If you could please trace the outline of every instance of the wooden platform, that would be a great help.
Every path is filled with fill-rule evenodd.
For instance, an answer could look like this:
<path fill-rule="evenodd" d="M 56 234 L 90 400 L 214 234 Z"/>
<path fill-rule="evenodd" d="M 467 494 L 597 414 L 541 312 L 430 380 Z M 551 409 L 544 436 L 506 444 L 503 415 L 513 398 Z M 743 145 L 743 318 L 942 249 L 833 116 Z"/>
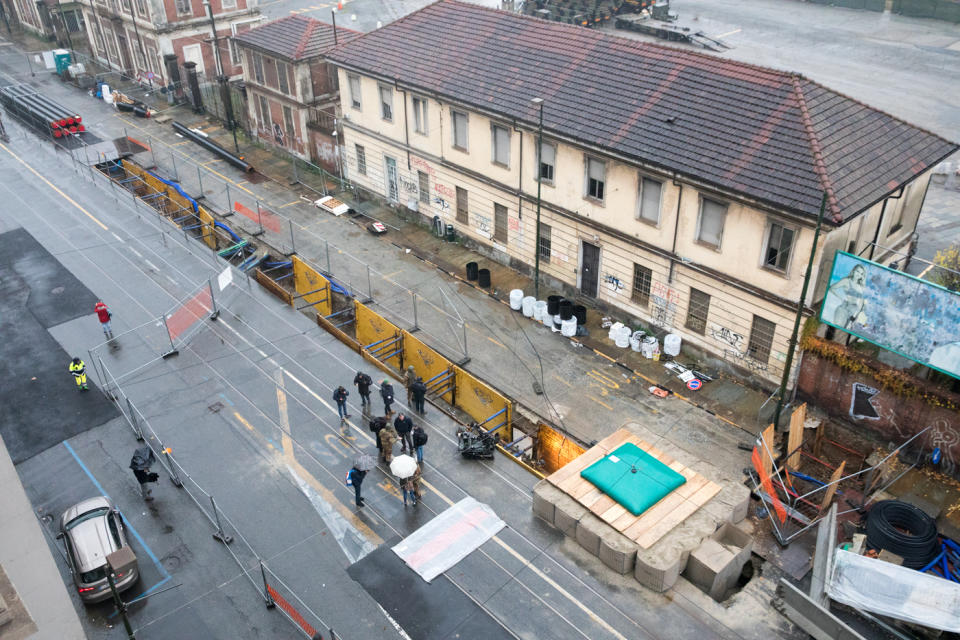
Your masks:
<path fill-rule="evenodd" d="M 648 549 L 667 533 L 686 519 L 717 494 L 721 488 L 718 484 L 708 480 L 623 428 L 602 440 L 583 454 L 549 476 L 546 480 L 576 500 L 594 514 L 639 545 L 642 549 Z M 587 480 L 580 476 L 580 472 L 607 455 L 623 444 L 630 442 L 686 478 L 685 484 L 670 493 L 639 516 L 635 516 Z"/>

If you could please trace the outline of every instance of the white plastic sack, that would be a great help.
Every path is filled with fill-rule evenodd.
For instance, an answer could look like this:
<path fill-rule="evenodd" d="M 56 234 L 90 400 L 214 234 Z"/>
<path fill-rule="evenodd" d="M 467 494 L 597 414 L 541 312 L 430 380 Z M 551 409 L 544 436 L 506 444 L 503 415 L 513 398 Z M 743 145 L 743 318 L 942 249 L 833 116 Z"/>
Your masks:
<path fill-rule="evenodd" d="M 393 547 L 393 551 L 412 569 L 428 582 L 454 565 L 496 534 L 505 524 L 489 506 L 467 497 L 447 509 Z"/>
<path fill-rule="evenodd" d="M 837 549 L 827 592 L 831 599 L 853 607 L 933 628 L 960 633 L 960 584 L 911 569 Z"/>

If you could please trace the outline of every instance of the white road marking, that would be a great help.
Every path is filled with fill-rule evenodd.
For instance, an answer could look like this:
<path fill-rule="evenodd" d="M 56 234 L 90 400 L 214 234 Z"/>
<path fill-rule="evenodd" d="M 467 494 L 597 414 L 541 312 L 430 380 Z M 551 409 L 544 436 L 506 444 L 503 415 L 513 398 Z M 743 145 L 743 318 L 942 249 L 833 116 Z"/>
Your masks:
<path fill-rule="evenodd" d="M 733 35 L 740 32 L 742 29 L 739 28 L 725 33 L 713 36 L 711 36 L 715 39 L 719 39 L 728 36 Z"/>
<path fill-rule="evenodd" d="M 110 233 L 120 242 L 123 243 L 126 242 L 117 234 L 113 232 Z"/>

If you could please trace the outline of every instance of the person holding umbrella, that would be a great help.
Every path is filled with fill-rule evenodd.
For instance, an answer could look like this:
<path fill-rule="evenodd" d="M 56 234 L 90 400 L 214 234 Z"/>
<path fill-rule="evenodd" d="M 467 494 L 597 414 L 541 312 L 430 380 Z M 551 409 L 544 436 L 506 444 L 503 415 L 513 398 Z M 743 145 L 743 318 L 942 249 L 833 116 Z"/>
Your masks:
<path fill-rule="evenodd" d="M 413 504 L 416 505 L 416 487 L 412 479 L 418 470 L 417 462 L 411 457 L 406 455 L 399 455 L 394 458 L 390 465 L 391 472 L 399 479 L 403 492 L 404 507 L 408 504 L 408 498 L 412 499 Z"/>

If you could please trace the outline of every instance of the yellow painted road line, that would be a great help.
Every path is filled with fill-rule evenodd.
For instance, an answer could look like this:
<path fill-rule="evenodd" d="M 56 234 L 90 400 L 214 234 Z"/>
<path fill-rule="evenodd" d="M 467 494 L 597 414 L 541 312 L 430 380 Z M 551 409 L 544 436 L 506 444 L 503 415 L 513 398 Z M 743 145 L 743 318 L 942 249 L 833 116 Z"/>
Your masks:
<path fill-rule="evenodd" d="M 394 272 L 386 274 L 382 277 L 387 278 L 391 278 L 403 273 L 403 270 L 399 270 Z"/>
<path fill-rule="evenodd" d="M 611 377 L 607 375 L 595 370 L 591 370 L 587 374 L 602 384 L 612 389 L 620 389 L 619 384 Z"/>
<path fill-rule="evenodd" d="M 174 147 L 186 145 L 190 144 L 193 141 L 188 140 L 187 140 L 175 143 L 169 146 L 174 146 Z"/>
<path fill-rule="evenodd" d="M 491 337 L 487 336 L 487 339 L 493 343 L 501 347 L 501 348 L 505 348 L 505 347 L 502 343 Z"/>
<path fill-rule="evenodd" d="M 918 278 L 923 279 L 926 274 L 935 266 L 934 264 L 930 264 L 917 276 Z"/>
<path fill-rule="evenodd" d="M 243 180 L 241 181 L 233 183 L 237 185 L 247 184 L 248 182 L 247 180 Z"/>
<path fill-rule="evenodd" d="M 554 378 L 569 387 L 572 387 L 572 384 L 566 380 L 561 377 L 554 374 L 553 377 Z"/>
<path fill-rule="evenodd" d="M 294 201 L 278 206 L 277 208 L 280 209 L 285 208 L 293 205 L 301 203 L 301 201 L 300 200 L 296 200 Z"/>
<path fill-rule="evenodd" d="M 48 180 L 7 147 L 0 143 L 0 147 L 37 177 L 41 179 L 46 184 L 55 192 L 83 213 L 98 225 L 106 232 L 109 228 L 78 203 Z"/>
<path fill-rule="evenodd" d="M 608 405 L 594 396 L 590 395 L 587 396 L 587 397 L 597 403 L 611 411 L 613 410 L 611 406 Z"/>
<path fill-rule="evenodd" d="M 207 165 L 221 162 L 225 162 L 221 159 L 214 159 L 204 163 L 203 162 L 203 166 L 207 166 Z"/>

